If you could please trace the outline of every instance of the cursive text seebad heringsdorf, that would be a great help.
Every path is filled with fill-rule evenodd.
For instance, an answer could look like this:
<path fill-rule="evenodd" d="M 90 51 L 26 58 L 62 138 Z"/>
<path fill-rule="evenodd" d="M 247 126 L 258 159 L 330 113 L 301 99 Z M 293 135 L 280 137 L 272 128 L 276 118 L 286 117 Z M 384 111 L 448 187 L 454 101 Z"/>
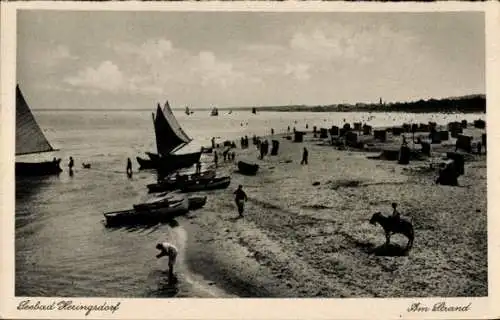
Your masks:
<path fill-rule="evenodd" d="M 17 310 L 38 311 L 85 311 L 85 315 L 88 316 L 91 312 L 95 311 L 104 312 L 109 312 L 113 313 L 118 310 L 121 303 L 119 302 L 113 304 L 109 304 L 105 302 L 101 304 L 81 304 L 75 303 L 71 300 L 66 300 L 54 301 L 47 303 L 43 303 L 40 301 L 23 300 L 17 305 Z"/>
<path fill-rule="evenodd" d="M 431 307 L 423 304 L 419 302 L 415 303 L 412 303 L 407 310 L 409 312 L 413 312 L 417 313 L 422 312 L 465 312 L 470 311 L 471 303 L 464 305 L 450 305 L 445 302 L 440 302 L 436 303 Z"/>

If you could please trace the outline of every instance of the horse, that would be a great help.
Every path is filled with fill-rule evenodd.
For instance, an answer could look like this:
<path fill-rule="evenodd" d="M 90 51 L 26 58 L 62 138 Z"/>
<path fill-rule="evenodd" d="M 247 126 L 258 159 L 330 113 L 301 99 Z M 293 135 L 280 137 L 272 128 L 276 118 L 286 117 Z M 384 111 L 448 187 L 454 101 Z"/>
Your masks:
<path fill-rule="evenodd" d="M 379 212 L 376 212 L 371 218 L 369 222 L 374 226 L 377 222 L 381 225 L 384 230 L 386 238 L 386 245 L 390 244 L 390 239 L 391 235 L 396 233 L 401 234 L 407 237 L 409 241 L 407 242 L 406 250 L 410 250 L 413 245 L 414 237 L 414 230 L 413 226 L 411 222 L 405 219 L 401 218 L 387 217 L 383 215 Z"/>

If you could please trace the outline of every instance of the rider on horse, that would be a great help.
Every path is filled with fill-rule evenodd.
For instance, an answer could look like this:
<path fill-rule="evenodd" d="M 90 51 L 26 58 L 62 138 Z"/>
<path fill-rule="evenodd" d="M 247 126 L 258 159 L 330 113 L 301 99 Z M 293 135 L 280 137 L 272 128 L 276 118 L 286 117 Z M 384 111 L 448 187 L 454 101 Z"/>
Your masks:
<path fill-rule="evenodd" d="M 395 220 L 399 220 L 401 215 L 400 214 L 397 209 L 397 203 L 394 203 L 393 201 L 392 206 L 393 209 L 392 216 Z"/>

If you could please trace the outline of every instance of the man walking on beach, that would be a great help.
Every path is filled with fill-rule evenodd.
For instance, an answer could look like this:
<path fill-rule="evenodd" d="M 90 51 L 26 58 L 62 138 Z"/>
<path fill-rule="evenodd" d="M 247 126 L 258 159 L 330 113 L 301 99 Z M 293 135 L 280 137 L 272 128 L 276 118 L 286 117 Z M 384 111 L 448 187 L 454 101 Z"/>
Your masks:
<path fill-rule="evenodd" d="M 243 185 L 239 185 L 237 190 L 234 192 L 235 196 L 235 200 L 238 210 L 239 216 L 242 217 L 243 217 L 244 207 L 244 202 L 246 202 L 248 198 L 247 197 L 246 193 L 243 191 L 242 186 Z"/>
<path fill-rule="evenodd" d="M 308 164 L 308 152 L 307 148 L 304 147 L 302 157 L 301 165 Z"/>
<path fill-rule="evenodd" d="M 216 168 L 217 168 L 218 162 L 218 156 L 217 151 L 214 151 L 214 163 Z"/>
<path fill-rule="evenodd" d="M 159 243 L 156 245 L 156 249 L 160 250 L 160 252 L 156 257 L 157 259 L 166 256 L 168 257 L 169 275 L 169 281 L 173 280 L 174 278 L 174 267 L 176 260 L 176 259 L 178 252 L 177 248 L 172 244 L 167 242 L 162 242 L 164 243 Z"/>

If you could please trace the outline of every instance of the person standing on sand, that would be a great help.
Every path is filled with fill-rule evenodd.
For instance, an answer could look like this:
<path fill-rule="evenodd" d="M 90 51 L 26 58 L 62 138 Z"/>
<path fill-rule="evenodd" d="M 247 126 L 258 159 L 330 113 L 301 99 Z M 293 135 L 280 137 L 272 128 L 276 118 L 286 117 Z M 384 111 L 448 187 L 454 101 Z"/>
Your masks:
<path fill-rule="evenodd" d="M 196 173 L 197 175 L 201 174 L 201 163 L 199 160 L 196 164 Z"/>
<path fill-rule="evenodd" d="M 157 259 L 167 255 L 168 259 L 168 263 L 169 271 L 168 269 L 169 276 L 169 280 L 172 280 L 174 277 L 174 268 L 178 251 L 176 247 L 172 244 L 167 242 L 162 242 L 164 243 L 159 243 L 156 245 L 156 249 L 160 250 L 160 252 L 156 257 Z"/>
<path fill-rule="evenodd" d="M 308 164 L 308 151 L 306 147 L 304 147 L 303 150 L 301 165 Z"/>
<path fill-rule="evenodd" d="M 408 146 L 408 145 L 405 135 L 402 135 L 402 142 L 401 146 L 404 147 Z"/>
<path fill-rule="evenodd" d="M 238 209 L 239 217 L 243 217 L 244 207 L 244 202 L 246 202 L 248 198 L 247 197 L 246 193 L 243 191 L 242 186 L 243 185 L 239 185 L 237 190 L 234 192 L 235 196 L 235 201 Z"/>
<path fill-rule="evenodd" d="M 217 168 L 218 162 L 218 156 L 217 151 L 214 151 L 214 163 L 216 168 Z"/>

